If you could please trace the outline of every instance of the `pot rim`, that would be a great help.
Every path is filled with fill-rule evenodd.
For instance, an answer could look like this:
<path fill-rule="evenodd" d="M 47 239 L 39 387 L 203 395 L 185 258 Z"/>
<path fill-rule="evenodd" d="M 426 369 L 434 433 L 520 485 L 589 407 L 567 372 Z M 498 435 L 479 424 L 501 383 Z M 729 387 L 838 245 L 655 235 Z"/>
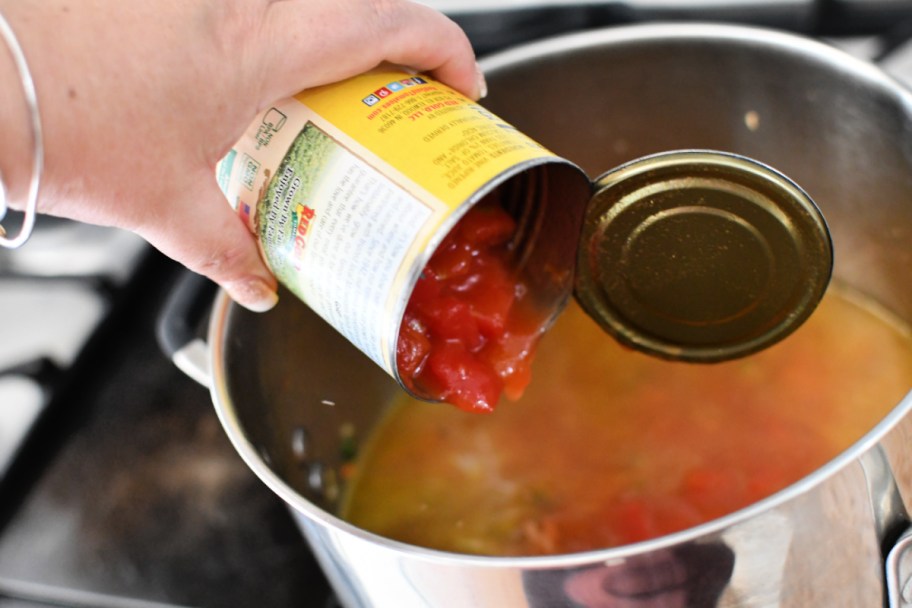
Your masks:
<path fill-rule="evenodd" d="M 617 44 L 646 41 L 667 40 L 731 41 L 743 46 L 754 45 L 773 46 L 811 56 L 839 70 L 846 69 L 859 76 L 864 76 L 903 93 L 909 93 L 905 86 L 871 62 L 859 58 L 824 42 L 796 34 L 761 26 L 726 24 L 708 22 L 668 23 L 655 23 L 612 26 L 603 28 L 559 35 L 518 45 L 481 58 L 477 61 L 485 74 L 533 59 L 546 60 L 564 52 L 588 49 L 607 44 Z"/>
<path fill-rule="evenodd" d="M 446 552 L 403 543 L 361 529 L 320 508 L 306 499 L 281 479 L 265 462 L 254 445 L 249 441 L 237 416 L 227 388 L 226 371 L 223 364 L 225 330 L 231 307 L 236 305 L 221 289 L 214 302 L 209 328 L 210 393 L 219 419 L 234 448 L 259 479 L 296 511 L 316 523 L 348 534 L 365 542 L 412 558 L 419 557 L 428 562 L 501 568 L 544 569 L 558 567 L 571 567 L 626 558 L 668 548 L 716 534 L 780 506 L 810 491 L 850 465 L 875 446 L 912 410 L 912 390 L 876 425 L 851 446 L 814 472 L 776 493 L 730 514 L 675 533 L 627 545 L 570 554 L 518 557 L 484 556 Z M 888 89 L 912 112 L 912 94 L 905 87 L 874 65 L 820 42 L 792 34 L 750 26 L 690 23 L 621 26 L 559 36 L 515 47 L 479 61 L 485 73 L 533 58 L 549 58 L 557 52 L 594 47 L 598 45 L 664 39 L 730 40 L 737 43 L 773 46 L 800 53 Z"/>

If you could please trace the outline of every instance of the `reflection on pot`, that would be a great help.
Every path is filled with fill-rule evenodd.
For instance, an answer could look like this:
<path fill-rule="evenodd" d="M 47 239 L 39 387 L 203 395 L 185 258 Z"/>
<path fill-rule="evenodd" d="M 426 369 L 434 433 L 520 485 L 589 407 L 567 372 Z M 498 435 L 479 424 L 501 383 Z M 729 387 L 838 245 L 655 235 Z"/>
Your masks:
<path fill-rule="evenodd" d="M 523 574 L 523 584 L 532 608 L 554 608 L 560 606 L 571 608 L 708 608 L 714 607 L 731 575 L 734 563 L 734 553 L 722 543 L 688 544 L 678 547 L 630 557 L 599 565 L 561 572 L 543 571 L 530 571 Z"/>

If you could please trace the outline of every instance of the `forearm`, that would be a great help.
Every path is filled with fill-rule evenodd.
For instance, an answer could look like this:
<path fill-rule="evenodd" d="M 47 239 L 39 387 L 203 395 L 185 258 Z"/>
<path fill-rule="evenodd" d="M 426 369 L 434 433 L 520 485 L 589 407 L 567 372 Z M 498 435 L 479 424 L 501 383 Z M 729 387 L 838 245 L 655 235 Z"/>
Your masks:
<path fill-rule="evenodd" d="M 106 177 L 103 168 L 109 165 L 108 150 L 114 152 L 121 163 L 125 162 L 123 151 L 112 150 L 112 142 L 126 132 L 123 105 L 130 97 L 119 92 L 122 69 L 137 58 L 121 58 L 121 48 L 110 42 L 117 39 L 116 25 L 98 18 L 108 12 L 103 2 L 92 0 L 0 0 L 0 9 L 18 38 L 34 83 L 42 126 L 44 164 L 38 211 L 101 224 L 114 223 L 103 203 L 117 177 L 129 181 L 117 167 Z M 7 54 L 0 63 L 0 124 L 4 130 L 0 153 L 0 170 L 10 174 L 6 180 L 18 193 L 12 206 L 22 207 L 31 173 L 33 141 L 29 123 L 29 112 L 15 66 Z M 129 31 L 118 37 L 129 39 Z"/>
<path fill-rule="evenodd" d="M 38 211 L 54 213 L 55 203 L 66 193 L 73 194 L 72 203 L 81 202 L 73 186 L 82 181 L 74 178 L 73 164 L 81 148 L 72 145 L 81 128 L 93 119 L 80 108 L 74 107 L 75 91 L 70 87 L 82 70 L 75 69 L 83 59 L 74 40 L 74 29 L 67 24 L 69 8 L 56 0 L 0 0 L 0 10 L 15 35 L 26 63 L 36 102 L 32 107 L 28 101 L 22 74 L 8 52 L 0 54 L 0 127 L 3 131 L 0 147 L 0 169 L 11 192 L 10 207 L 22 209 L 26 201 L 30 182 L 35 172 L 34 161 L 35 145 L 40 142 L 43 149 L 43 166 Z M 41 134 L 35 133 L 33 123 L 35 113 L 40 118 Z"/>

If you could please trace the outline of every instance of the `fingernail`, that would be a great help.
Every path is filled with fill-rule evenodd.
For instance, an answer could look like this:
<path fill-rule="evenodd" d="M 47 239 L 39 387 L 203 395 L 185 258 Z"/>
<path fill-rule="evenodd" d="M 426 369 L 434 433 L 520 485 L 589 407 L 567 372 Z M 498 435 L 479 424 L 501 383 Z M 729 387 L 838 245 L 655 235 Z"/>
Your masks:
<path fill-rule="evenodd" d="M 253 312 L 265 312 L 273 308 L 278 303 L 278 294 L 267 282 L 259 278 L 236 282 L 227 288 L 233 300 L 243 307 Z"/>
<path fill-rule="evenodd" d="M 476 62 L 476 84 L 478 96 L 477 99 L 480 100 L 485 98 L 488 94 L 488 90 L 486 80 L 483 72 L 480 66 Z"/>

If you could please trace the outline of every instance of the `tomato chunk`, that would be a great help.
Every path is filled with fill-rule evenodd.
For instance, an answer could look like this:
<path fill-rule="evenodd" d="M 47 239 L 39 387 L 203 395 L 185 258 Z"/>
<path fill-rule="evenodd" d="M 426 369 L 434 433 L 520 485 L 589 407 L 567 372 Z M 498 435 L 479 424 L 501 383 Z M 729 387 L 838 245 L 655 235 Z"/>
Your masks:
<path fill-rule="evenodd" d="M 479 325 L 472 312 L 470 303 L 452 295 L 442 295 L 436 299 L 421 301 L 416 308 L 416 313 L 420 315 L 430 330 L 431 335 L 445 341 L 450 340 L 461 342 L 468 349 L 475 350 L 483 346 L 483 339 Z"/>
<path fill-rule="evenodd" d="M 403 375 L 413 376 L 418 373 L 419 369 L 424 362 L 430 350 L 431 345 L 425 328 L 421 321 L 412 315 L 407 315 L 402 326 L 397 344 L 397 360 L 400 371 Z"/>
<path fill-rule="evenodd" d="M 501 207 L 482 202 L 471 209 L 437 248 L 416 284 L 406 309 L 397 347 L 397 363 L 400 377 L 406 386 L 429 397 L 449 402 L 467 411 L 491 412 L 504 392 L 510 399 L 518 399 L 531 378 L 531 362 L 547 313 L 537 309 L 528 298 L 528 289 L 512 269 L 510 243 L 517 225 Z"/>
<path fill-rule="evenodd" d="M 457 226 L 458 236 L 465 241 L 476 246 L 492 247 L 505 244 L 515 232 L 516 227 L 515 220 L 499 206 L 489 205 L 478 205 L 465 215 Z"/>
<path fill-rule="evenodd" d="M 460 344 L 453 342 L 446 342 L 433 348 L 428 357 L 428 373 L 443 387 L 442 398 L 464 410 L 474 412 L 491 412 L 498 401 L 502 388 L 502 382 L 495 372 L 476 358 Z"/>
<path fill-rule="evenodd" d="M 473 260 L 473 250 L 470 244 L 462 241 L 456 241 L 450 240 L 443 243 L 429 262 L 429 266 L 437 277 L 448 280 L 464 276 L 471 271 Z"/>
<path fill-rule="evenodd" d="M 479 274 L 478 280 L 473 283 L 465 292 L 464 297 L 471 302 L 471 314 L 477 322 L 480 331 L 488 338 L 498 338 L 504 334 L 508 318 L 515 299 L 515 283 L 500 264 L 491 261 Z"/>
<path fill-rule="evenodd" d="M 408 308 L 410 310 L 424 302 L 431 301 L 439 297 L 443 284 L 439 277 L 435 274 L 431 268 L 425 268 L 415 285 L 411 297 Z"/>

